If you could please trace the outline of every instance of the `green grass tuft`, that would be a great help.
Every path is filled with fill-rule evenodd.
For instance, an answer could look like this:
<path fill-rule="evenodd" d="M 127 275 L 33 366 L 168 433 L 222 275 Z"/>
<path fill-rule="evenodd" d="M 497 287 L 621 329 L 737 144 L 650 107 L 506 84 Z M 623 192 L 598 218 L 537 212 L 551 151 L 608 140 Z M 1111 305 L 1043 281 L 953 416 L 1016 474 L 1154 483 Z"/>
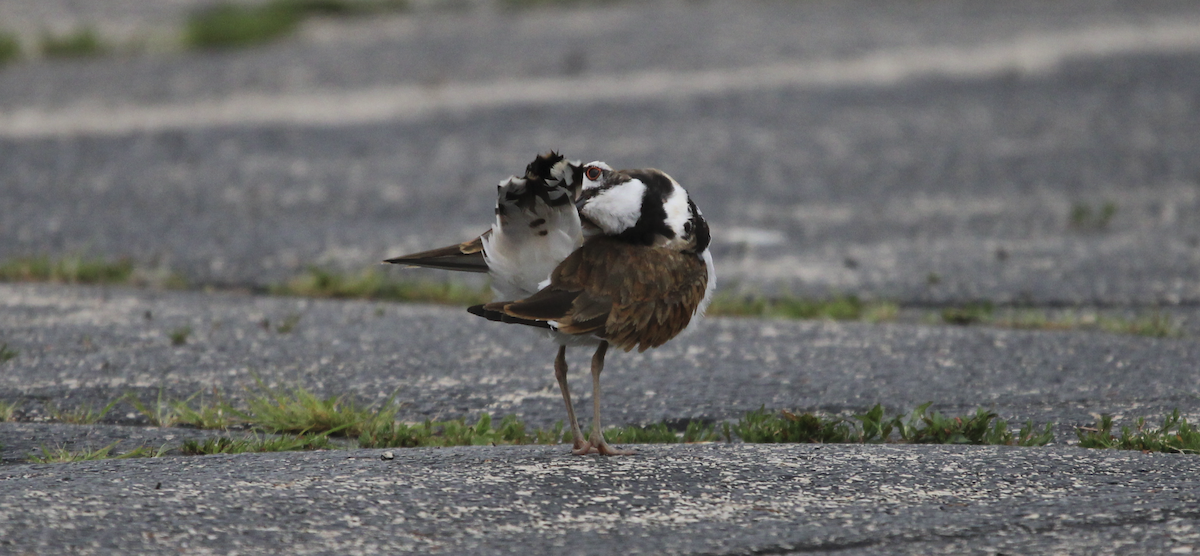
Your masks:
<path fill-rule="evenodd" d="M 718 294 L 706 313 L 713 316 L 763 317 L 776 318 L 846 320 L 865 320 L 873 322 L 891 320 L 896 316 L 897 304 L 885 302 L 864 303 L 855 296 L 840 296 L 825 300 L 812 300 L 789 296 L 770 298 L 754 295 Z"/>
<path fill-rule="evenodd" d="M 104 55 L 112 49 L 103 42 L 94 28 L 90 27 L 84 27 L 64 35 L 52 35 L 44 32 L 41 38 L 41 51 L 44 56 L 52 58 L 74 58 Z"/>
<path fill-rule="evenodd" d="M 1122 427 L 1120 438 L 1112 434 L 1113 423 L 1111 415 L 1102 415 L 1093 427 L 1078 427 L 1076 431 L 1081 447 L 1090 448 L 1138 450 L 1146 452 L 1160 452 L 1194 454 L 1200 453 L 1200 431 L 1188 423 L 1186 419 L 1181 417 L 1179 412 L 1176 408 L 1171 414 L 1165 417 L 1160 428 L 1146 428 L 1145 418 L 1139 418 L 1134 428 Z"/>
<path fill-rule="evenodd" d="M 356 437 L 393 421 L 398 408 L 389 400 L 377 409 L 361 408 L 346 396 L 336 396 L 322 399 L 305 389 L 297 387 L 290 390 L 270 388 L 258 381 L 259 393 L 247 400 L 247 410 L 240 415 L 247 422 L 268 432 L 293 434 L 337 432 L 339 436 Z"/>
<path fill-rule="evenodd" d="M 28 460 L 37 463 L 65 463 L 109 459 L 123 459 L 149 457 L 154 458 L 161 457 L 168 449 L 164 446 L 155 451 L 145 446 L 140 446 L 122 454 L 114 455 L 111 452 L 119 442 L 114 442 L 104 447 L 97 449 L 87 449 L 72 451 L 61 446 L 50 449 L 41 446 L 42 455 L 28 454 Z"/>
<path fill-rule="evenodd" d="M 225 3 L 194 12 L 186 20 L 184 32 L 184 44 L 190 48 L 209 49 L 238 48 L 267 43 L 291 35 L 307 17 L 316 15 L 337 16 L 358 15 L 407 9 L 407 0 L 275 0 L 264 4 L 252 5 Z"/>
<path fill-rule="evenodd" d="M 313 435 L 308 433 L 302 435 L 271 438 L 263 438 L 256 435 L 238 439 L 223 437 L 208 438 L 203 441 L 198 441 L 193 439 L 185 440 L 179 450 L 185 455 L 233 454 L 251 452 L 271 452 L 321 450 L 330 448 L 328 434 Z"/>
<path fill-rule="evenodd" d="M 0 67 L 15 62 L 21 58 L 21 45 L 16 35 L 9 32 L 0 31 Z"/>
<path fill-rule="evenodd" d="M 487 288 L 476 288 L 454 283 L 390 280 L 381 272 L 370 268 L 356 275 L 349 275 L 313 268 L 308 272 L 285 283 L 268 288 L 272 294 L 314 297 L 369 299 L 408 302 L 423 302 L 462 305 L 485 303 L 490 300 L 490 293 Z"/>
<path fill-rule="evenodd" d="M 852 423 L 840 418 L 822 418 L 809 413 L 797 415 L 787 411 L 771 412 L 761 409 L 749 412 L 736 424 L 731 427 L 732 431 L 745 442 L 752 443 L 841 443 L 858 441 L 855 427 Z"/>
<path fill-rule="evenodd" d="M 57 421 L 70 424 L 85 425 L 95 424 L 105 417 L 116 405 L 125 398 L 121 397 L 112 401 L 98 411 L 94 409 L 90 403 L 85 403 L 71 410 L 67 410 L 61 409 L 51 404 L 46 405 L 53 419 Z"/>
<path fill-rule="evenodd" d="M 1112 219 L 1116 215 L 1118 208 L 1114 202 L 1105 202 L 1094 212 L 1091 205 L 1086 203 L 1077 203 L 1072 206 L 1068 219 L 1070 228 L 1083 231 L 1098 231 L 1107 229 Z"/>
<path fill-rule="evenodd" d="M 558 443 L 561 438 L 561 424 L 549 431 L 540 430 L 531 435 L 527 433 L 525 425 L 515 416 L 509 415 L 502 419 L 498 426 L 493 427 L 491 415 L 483 413 L 474 425 L 467 425 L 464 419 L 436 422 L 427 420 L 423 423 L 409 424 L 392 421 L 378 422 L 376 426 L 366 430 L 359 437 L 359 445 L 364 448 L 486 445 L 550 443 Z"/>
<path fill-rule="evenodd" d="M 662 443 L 686 443 L 709 442 L 717 441 L 721 438 L 712 425 L 707 425 L 699 421 L 690 421 L 684 431 L 680 433 L 675 432 L 664 423 L 660 423 L 643 426 L 630 426 L 610 428 L 604 431 L 605 439 L 609 442 L 627 444 Z M 562 440 L 566 442 L 572 439 L 568 436 Z"/>
<path fill-rule="evenodd" d="M 1156 337 L 1178 337 L 1183 335 L 1179 325 L 1170 315 L 1156 311 L 1132 317 L 1102 315 L 1092 311 L 1069 310 L 1057 311 L 1052 314 L 1042 309 L 1023 308 L 993 309 L 989 303 L 944 309 L 941 314 L 942 321 L 950 324 L 965 325 L 978 324 L 1008 328 L 1040 330 L 1098 330 L 1112 333 Z"/>
<path fill-rule="evenodd" d="M 777 414 L 761 409 L 747 413 L 738 423 L 730 426 L 726 436 L 730 438 L 735 434 L 746 443 L 877 443 L 884 442 L 1036 446 L 1045 445 L 1053 440 L 1052 428 L 1049 424 L 1039 433 L 1030 422 L 1014 436 L 1008 429 L 1008 424 L 992 413 L 979 408 L 973 416 L 959 417 L 947 417 L 938 412 L 928 412 L 931 403 L 926 403 L 913 410 L 906 421 L 903 416 L 885 417 L 883 407 L 878 404 L 866 413 L 853 416 L 852 420 L 833 417 L 820 417 L 810 413 L 796 414 L 783 410 Z M 899 439 L 893 439 L 892 432 L 898 432 Z"/>
<path fill-rule="evenodd" d="M 168 333 L 172 346 L 181 346 L 187 343 L 187 341 L 192 332 L 192 328 L 189 326 L 184 326 L 175 329 Z"/>
<path fill-rule="evenodd" d="M 8 347 L 8 343 L 3 343 L 5 344 L 0 344 L 0 363 L 4 363 L 11 360 L 15 358 L 19 355 L 19 352 Z"/>
<path fill-rule="evenodd" d="M 932 402 L 917 407 L 910 415 L 907 424 L 898 417 L 895 422 L 902 441 L 909 443 L 997 445 L 1042 446 L 1053 440 L 1052 425 L 1048 424 L 1042 432 L 1037 432 L 1031 422 L 1021 429 L 1015 437 L 1008 429 L 1008 422 L 998 419 L 996 414 L 982 409 L 977 409 L 975 415 L 964 417 L 947 417 L 936 411 L 929 413 L 928 409 Z"/>
<path fill-rule="evenodd" d="M 5 422 L 12 421 L 15 415 L 16 410 L 20 407 L 20 402 L 9 402 L 0 400 L 0 422 Z"/>
<path fill-rule="evenodd" d="M 0 263 L 0 282 L 45 282 L 79 284 L 121 284 L 129 282 L 133 274 L 134 267 L 130 260 L 107 261 L 99 258 L 88 258 L 77 256 L 71 256 L 55 259 L 44 256 L 18 258 Z"/>

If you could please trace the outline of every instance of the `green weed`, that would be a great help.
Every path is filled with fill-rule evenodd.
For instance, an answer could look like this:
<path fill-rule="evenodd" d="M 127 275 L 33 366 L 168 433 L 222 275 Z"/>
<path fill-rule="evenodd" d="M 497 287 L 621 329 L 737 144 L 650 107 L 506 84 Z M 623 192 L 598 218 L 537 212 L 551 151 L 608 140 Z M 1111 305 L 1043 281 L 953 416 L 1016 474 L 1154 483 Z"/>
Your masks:
<path fill-rule="evenodd" d="M 189 326 L 182 326 L 184 327 L 177 328 L 168 333 L 172 345 L 179 346 L 186 344 L 188 339 L 192 332 L 192 328 Z"/>
<path fill-rule="evenodd" d="M 0 422 L 5 422 L 12 421 L 16 411 L 20 407 L 20 402 L 9 402 L 0 400 Z"/>
<path fill-rule="evenodd" d="M 192 13 L 185 23 L 184 42 L 187 47 L 207 49 L 246 47 L 270 42 L 291 34 L 307 18 L 314 15 L 338 16 L 366 14 L 378 12 L 402 10 L 407 8 L 407 0 L 275 0 L 264 4 L 252 5 L 225 3 Z"/>
<path fill-rule="evenodd" d="M 103 42 L 94 28 L 90 27 L 84 27 L 64 35 L 52 35 L 48 33 L 44 33 L 41 38 L 41 51 L 44 56 L 54 58 L 71 58 L 103 55 L 109 51 L 110 47 Z"/>
<path fill-rule="evenodd" d="M 557 443 L 562 436 L 562 426 L 560 422 L 556 428 L 549 431 L 538 430 L 534 435 L 527 434 L 525 424 L 511 414 L 502 419 L 498 426 L 493 427 L 491 415 L 483 413 L 474 425 L 467 425 L 464 419 L 438 422 L 428 420 L 418 424 L 408 424 L 389 420 L 377 422 L 376 426 L 365 430 L 359 437 L 359 445 L 364 448 L 442 446 L 490 445 L 511 444 Z"/>
<path fill-rule="evenodd" d="M 7 343 L 3 343 L 5 344 L 0 344 L 0 363 L 4 363 L 11 360 L 15 358 L 19 355 L 19 352 L 15 350 L 9 348 Z"/>
<path fill-rule="evenodd" d="M 119 442 L 114 442 L 104 447 L 97 449 L 87 449 L 72 451 L 61 446 L 54 448 L 41 447 L 42 455 L 28 454 L 28 460 L 35 463 L 63 463 L 109 459 L 123 459 L 149 457 L 154 458 L 161 457 L 168 449 L 164 446 L 157 450 L 153 450 L 145 446 L 141 446 L 119 455 L 112 455 L 111 452 Z"/>
<path fill-rule="evenodd" d="M 270 452 L 318 450 L 329 449 L 328 434 L 311 435 L 307 433 L 295 436 L 287 436 L 271 438 L 260 437 L 256 435 L 238 439 L 223 437 L 208 438 L 203 441 L 198 441 L 193 439 L 185 440 L 179 450 L 185 455 L 233 454 L 251 452 Z"/>
<path fill-rule="evenodd" d="M 0 67 L 19 60 L 21 56 L 21 46 L 19 41 L 15 35 L 9 32 L 0 31 Z"/>
<path fill-rule="evenodd" d="M 98 258 L 87 258 L 79 256 L 71 256 L 55 259 L 45 256 L 15 258 L 0 264 L 0 281 L 9 282 L 45 282 L 79 284 L 121 284 L 129 282 L 133 272 L 133 263 L 129 260 L 108 261 Z"/>
<path fill-rule="evenodd" d="M 1043 431 L 1037 433 L 1032 422 L 1028 422 L 1015 436 L 1009 431 L 1007 422 L 998 419 L 996 414 L 982 409 L 977 409 L 974 415 L 966 417 L 947 417 L 938 412 L 928 412 L 931 401 L 918 407 L 911 413 L 907 422 L 897 418 L 895 423 L 902 441 L 910 443 L 1042 446 L 1053 440 L 1052 425 L 1047 425 Z"/>
<path fill-rule="evenodd" d="M 1160 428 L 1147 428 L 1144 418 L 1139 418 L 1134 428 L 1122 427 L 1120 438 L 1112 434 L 1113 423 L 1110 415 L 1102 415 L 1093 427 L 1078 427 L 1076 431 L 1081 447 L 1090 448 L 1139 450 L 1147 452 L 1163 452 L 1193 454 L 1200 453 L 1200 431 L 1188 423 L 1186 419 L 1181 417 L 1179 412 L 1176 408 L 1171 414 L 1165 417 Z"/>
<path fill-rule="evenodd" d="M 424 302 L 461 305 L 484 303 L 490 300 L 490 293 L 487 288 L 479 288 L 453 283 L 389 280 L 383 272 L 372 269 L 366 270 L 357 275 L 349 275 L 313 268 L 308 272 L 285 283 L 268 288 L 271 294 L 313 297 L 368 299 L 408 302 Z"/>
<path fill-rule="evenodd" d="M 94 410 L 90 403 L 85 403 L 71 410 L 67 410 L 61 409 L 52 404 L 47 404 L 47 408 L 54 420 L 69 424 L 86 425 L 95 424 L 105 417 L 124 397 L 115 399 L 99 410 Z"/>
<path fill-rule="evenodd" d="M 840 443 L 856 441 L 854 424 L 839 418 L 822 418 L 809 413 L 797 415 L 788 411 L 769 412 L 761 408 L 745 415 L 737 424 L 732 426 L 732 431 L 745 442 L 752 443 Z"/>
<path fill-rule="evenodd" d="M 1114 202 L 1105 202 L 1095 212 L 1090 204 L 1082 203 L 1077 203 L 1072 206 L 1069 216 L 1069 228 L 1084 231 L 1091 230 L 1096 231 L 1106 229 L 1117 212 L 1118 208 Z"/>
<path fill-rule="evenodd" d="M 611 428 L 604 431 L 605 438 L 608 442 L 626 444 L 665 443 L 689 443 L 718 441 L 720 437 L 712 425 L 707 425 L 699 421 L 690 421 L 683 433 L 678 433 L 671 429 L 664 423 L 660 423 L 643 426 L 628 426 Z M 568 437 L 562 441 L 566 442 L 572 440 Z"/>
<path fill-rule="evenodd" d="M 980 409 L 971 417 L 947 417 L 938 412 L 928 412 L 931 403 L 926 403 L 913 410 L 906 421 L 902 416 L 886 417 L 882 406 L 878 404 L 866 413 L 853 416 L 851 420 L 834 417 L 820 417 L 810 413 L 796 414 L 786 411 L 768 412 L 763 409 L 750 412 L 728 429 L 727 436 L 731 440 L 734 433 L 747 443 L 878 443 L 883 442 L 1041 446 L 1053 440 L 1051 424 L 1039 433 L 1030 422 L 1014 436 L 1007 424 L 993 413 Z M 894 440 L 892 436 L 894 430 L 900 438 Z"/>
<path fill-rule="evenodd" d="M 345 396 L 336 396 L 322 399 L 305 389 L 297 387 L 290 390 L 269 388 L 259 381 L 258 385 L 260 393 L 247 400 L 247 411 L 239 413 L 243 420 L 269 432 L 278 433 L 319 433 L 337 431 L 340 436 L 356 437 L 392 422 L 398 407 L 389 400 L 376 409 L 361 408 Z"/>
<path fill-rule="evenodd" d="M 775 318 L 846 320 L 864 320 L 875 322 L 894 319 L 898 308 L 894 303 L 880 302 L 865 303 L 854 296 L 840 296 L 824 300 L 814 300 L 788 296 L 771 298 L 755 295 L 717 294 L 706 313 L 713 316 L 762 317 Z"/>

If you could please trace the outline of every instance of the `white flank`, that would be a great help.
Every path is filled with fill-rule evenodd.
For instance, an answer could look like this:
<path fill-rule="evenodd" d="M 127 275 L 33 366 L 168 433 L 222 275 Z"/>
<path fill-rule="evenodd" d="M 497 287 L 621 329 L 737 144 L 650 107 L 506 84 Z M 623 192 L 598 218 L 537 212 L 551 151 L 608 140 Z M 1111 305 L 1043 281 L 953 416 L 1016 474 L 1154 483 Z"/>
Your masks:
<path fill-rule="evenodd" d="M 710 250 L 705 249 L 702 256 L 705 263 L 708 277 L 705 293 L 701 302 L 695 311 L 694 316 L 703 316 L 711 302 L 716 291 L 717 281 L 715 273 L 715 266 Z"/>
<path fill-rule="evenodd" d="M 935 76 L 955 78 L 981 78 L 1014 71 L 1029 73 L 1049 72 L 1068 59 L 1144 53 L 1200 50 L 1200 21 L 1179 21 L 1140 25 L 1126 24 L 1016 37 L 1008 41 L 964 47 L 947 46 L 887 49 L 844 60 L 803 60 L 737 68 L 685 72 L 661 70 L 571 78 L 518 79 L 433 86 L 402 84 L 349 91 L 335 90 L 279 95 L 240 93 L 216 100 L 149 105 L 81 101 L 61 108 L 19 107 L 0 111 L 0 136 L 29 137 L 86 134 L 114 134 L 187 128 L 273 124 L 340 125 L 416 120 L 440 113 L 454 113 L 526 105 L 609 103 L 682 98 L 768 89 L 851 86 L 886 86 L 908 79 Z"/>

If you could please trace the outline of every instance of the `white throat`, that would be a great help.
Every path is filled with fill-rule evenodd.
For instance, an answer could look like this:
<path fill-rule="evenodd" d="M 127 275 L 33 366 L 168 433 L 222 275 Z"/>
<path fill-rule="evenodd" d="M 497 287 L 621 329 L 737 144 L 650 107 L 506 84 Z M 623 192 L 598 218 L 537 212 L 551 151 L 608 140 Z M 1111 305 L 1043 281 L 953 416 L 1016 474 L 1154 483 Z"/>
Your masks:
<path fill-rule="evenodd" d="M 639 180 L 634 179 L 605 190 L 588 200 L 580 210 L 581 214 L 599 227 L 606 234 L 615 235 L 635 226 L 641 216 L 643 199 L 647 187 Z"/>

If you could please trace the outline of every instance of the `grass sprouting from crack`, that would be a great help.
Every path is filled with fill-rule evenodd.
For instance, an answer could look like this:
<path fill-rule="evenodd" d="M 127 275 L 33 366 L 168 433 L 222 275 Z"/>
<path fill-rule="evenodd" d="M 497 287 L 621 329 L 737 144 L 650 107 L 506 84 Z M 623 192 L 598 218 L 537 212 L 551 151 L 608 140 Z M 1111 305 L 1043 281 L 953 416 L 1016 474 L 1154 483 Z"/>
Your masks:
<path fill-rule="evenodd" d="M 369 299 L 405 302 L 423 302 L 464 305 L 484 303 L 490 300 L 490 293 L 487 288 L 477 288 L 455 283 L 416 281 L 405 281 L 389 279 L 384 273 L 374 269 L 367 269 L 356 275 L 339 273 L 312 267 L 304 274 L 281 284 L 269 288 L 270 293 L 277 295 L 338 298 Z"/>
<path fill-rule="evenodd" d="M 134 266 L 128 258 L 115 261 L 108 261 L 101 258 L 76 256 L 69 256 L 55 259 L 45 256 L 36 256 L 11 259 L 0 263 L 0 281 L 9 282 L 44 282 L 78 284 L 121 284 L 129 282 L 133 274 Z"/>
<path fill-rule="evenodd" d="M 96 449 L 92 448 L 72 451 L 61 446 L 54 448 L 41 447 L 41 455 L 29 454 L 28 460 L 37 463 L 63 463 L 109 459 L 123 459 L 149 457 L 154 458 L 161 457 L 168 449 L 164 446 L 155 451 L 145 446 L 140 446 L 119 455 L 115 455 L 111 453 L 119 442 L 114 442 L 104 447 Z"/>
<path fill-rule="evenodd" d="M 95 424 L 105 417 L 124 398 L 117 398 L 99 410 L 95 410 L 90 403 L 85 403 L 73 409 L 67 410 L 50 404 L 46 405 L 52 418 L 57 421 L 69 424 L 86 425 Z"/>
<path fill-rule="evenodd" d="M 41 38 L 41 51 L 44 56 L 52 58 L 75 58 L 104 55 L 112 49 L 104 43 L 95 29 L 89 26 L 80 28 L 63 35 L 55 35 L 44 32 Z"/>
<path fill-rule="evenodd" d="M 358 15 L 407 9 L 407 0 L 273 0 L 265 3 L 252 5 L 233 3 L 222 3 L 192 13 L 185 22 L 184 35 L 184 44 L 192 48 L 209 49 L 246 47 L 270 42 L 292 34 L 304 20 L 315 15 L 337 16 Z"/>
<path fill-rule="evenodd" d="M 246 401 L 247 409 L 242 415 L 244 420 L 263 430 L 274 433 L 290 433 L 295 434 L 337 432 L 339 436 L 357 437 L 370 430 L 377 428 L 393 421 L 398 408 L 390 399 L 379 407 L 373 409 L 359 406 L 348 396 L 336 396 L 321 398 L 305 389 L 298 387 L 290 389 L 270 388 L 258 381 L 259 393 Z"/>
<path fill-rule="evenodd" d="M 184 326 L 172 330 L 167 334 L 173 346 L 181 346 L 186 344 L 192 332 L 192 328 L 189 326 Z"/>
<path fill-rule="evenodd" d="M 872 322 L 880 322 L 894 319 L 898 310 L 898 305 L 888 302 L 864 302 L 855 296 L 840 296 L 822 300 L 807 299 L 791 296 L 784 296 L 771 298 L 759 295 L 727 294 L 717 294 L 706 314 L 717 316 L 759 317 L 804 319 L 861 320 Z"/>
<path fill-rule="evenodd" d="M 993 445 L 1041 446 L 1053 440 L 1050 424 L 1039 433 L 1030 421 L 1015 435 L 1009 430 L 1007 422 L 999 419 L 992 413 L 979 408 L 973 416 L 947 417 L 938 412 L 928 412 L 931 403 L 926 403 L 913 410 L 906 420 L 902 414 L 886 419 L 882 406 L 878 404 L 866 413 L 857 415 L 850 419 L 818 416 L 810 413 L 798 414 L 786 411 L 775 413 L 762 409 L 750 412 L 737 423 L 729 426 L 728 438 L 735 434 L 745 442 L 758 443 L 879 443 L 884 442 Z M 893 439 L 892 431 L 898 432 L 899 439 Z"/>
<path fill-rule="evenodd" d="M 215 429 L 223 430 L 235 425 L 244 423 L 243 417 L 244 413 L 237 410 L 226 400 L 219 390 L 214 389 L 213 394 L 206 398 L 201 391 L 183 400 L 164 399 L 161 388 L 157 398 L 151 406 L 144 402 L 134 393 L 127 393 L 125 399 L 154 426 L 162 427 L 181 426 L 210 430 Z"/>
<path fill-rule="evenodd" d="M 15 34 L 5 31 L 0 31 L 0 68 L 21 58 L 21 47 L 20 42 Z"/>
<path fill-rule="evenodd" d="M 8 347 L 8 343 L 3 343 L 5 344 L 0 344 L 0 363 L 4 363 L 9 361 L 15 358 L 19 355 L 19 352 Z"/>
<path fill-rule="evenodd" d="M 1069 216 L 1068 226 L 1072 229 L 1084 231 L 1098 231 L 1107 229 L 1111 221 L 1118 211 L 1118 206 L 1112 202 L 1103 202 L 1096 211 L 1089 203 L 1077 203 L 1072 206 Z"/>
<path fill-rule="evenodd" d="M 1072 310 L 1049 312 L 1040 309 L 1022 308 L 996 309 L 989 303 L 984 302 L 943 309 L 940 314 L 941 321 L 947 324 L 962 325 L 981 325 L 1020 329 L 1045 330 L 1095 330 L 1113 333 L 1153 337 L 1177 337 L 1183 335 L 1180 326 L 1170 315 L 1156 311 L 1132 317 L 1105 315 L 1090 311 Z"/>
<path fill-rule="evenodd" d="M 20 407 L 20 402 L 11 402 L 0 400 L 0 422 L 7 422 L 13 420 L 16 410 Z"/>
<path fill-rule="evenodd" d="M 302 434 L 297 436 L 263 437 L 255 435 L 239 439 L 224 437 L 216 437 L 198 441 L 193 439 L 185 440 L 180 448 L 181 453 L 188 455 L 233 454 L 251 452 L 272 452 L 317 450 L 328 449 L 330 445 L 327 434 Z"/>
<path fill-rule="evenodd" d="M 555 443 L 561 441 L 561 425 L 549 431 L 537 431 L 532 435 L 527 433 L 525 425 L 512 415 L 504 417 L 497 426 L 493 426 L 491 415 L 484 412 L 474 424 L 468 425 L 463 419 L 437 422 L 427 420 L 423 423 L 411 424 L 392 421 L 379 423 L 376 427 L 366 429 L 359 437 L 359 446 L 365 448 L 443 446 Z"/>
<path fill-rule="evenodd" d="M 1176 408 L 1170 415 L 1166 416 L 1158 428 L 1147 427 L 1145 418 L 1139 418 L 1134 427 L 1122 427 L 1120 437 L 1112 434 L 1113 422 L 1111 415 L 1104 415 L 1091 427 L 1078 427 L 1076 431 L 1081 447 L 1088 448 L 1137 450 L 1148 452 L 1160 452 L 1194 454 L 1200 453 L 1200 430 L 1189 424 L 1186 419 L 1181 417 L 1179 412 Z"/>

